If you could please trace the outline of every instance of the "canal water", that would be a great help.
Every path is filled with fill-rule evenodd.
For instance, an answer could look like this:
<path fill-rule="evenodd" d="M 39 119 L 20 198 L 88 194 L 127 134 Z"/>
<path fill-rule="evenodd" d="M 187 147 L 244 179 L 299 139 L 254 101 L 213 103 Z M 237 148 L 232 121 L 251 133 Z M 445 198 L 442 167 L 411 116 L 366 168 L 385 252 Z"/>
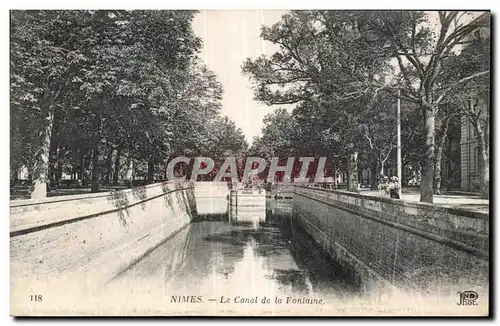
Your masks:
<path fill-rule="evenodd" d="M 266 199 L 266 207 L 242 207 L 237 210 L 228 208 L 227 213 L 211 215 L 193 222 L 159 246 L 114 279 L 110 284 L 135 284 L 139 283 L 151 288 L 164 291 L 165 296 L 186 295 L 204 295 L 207 300 L 220 300 L 220 296 L 237 295 L 243 298 L 251 298 L 255 295 L 288 295 L 313 297 L 334 296 L 340 299 L 358 293 L 358 289 L 351 280 L 351 276 L 343 274 L 339 267 L 297 223 L 292 217 L 292 200 L 278 200 Z"/>

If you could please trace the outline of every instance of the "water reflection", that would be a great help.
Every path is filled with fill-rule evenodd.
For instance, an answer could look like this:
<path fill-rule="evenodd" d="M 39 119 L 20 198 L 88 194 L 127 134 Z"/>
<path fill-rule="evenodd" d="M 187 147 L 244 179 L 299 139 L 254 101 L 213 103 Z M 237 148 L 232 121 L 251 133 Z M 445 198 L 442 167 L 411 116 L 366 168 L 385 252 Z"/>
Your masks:
<path fill-rule="evenodd" d="M 158 247 L 136 264 L 120 275 L 115 281 L 141 280 L 149 284 L 154 283 L 163 288 L 178 292 L 187 291 L 192 294 L 204 292 L 218 294 L 238 293 L 238 295 L 272 295 L 293 293 L 306 295 L 333 294 L 342 297 L 357 291 L 347 277 L 341 274 L 338 267 L 290 217 L 291 209 L 291 201 L 269 199 L 266 207 L 230 211 L 229 220 L 205 221 L 194 222 L 175 236 Z"/>
<path fill-rule="evenodd" d="M 233 225 L 239 225 L 248 224 L 257 227 L 261 222 L 265 222 L 266 218 L 266 206 L 230 206 L 229 211 L 229 219 Z"/>

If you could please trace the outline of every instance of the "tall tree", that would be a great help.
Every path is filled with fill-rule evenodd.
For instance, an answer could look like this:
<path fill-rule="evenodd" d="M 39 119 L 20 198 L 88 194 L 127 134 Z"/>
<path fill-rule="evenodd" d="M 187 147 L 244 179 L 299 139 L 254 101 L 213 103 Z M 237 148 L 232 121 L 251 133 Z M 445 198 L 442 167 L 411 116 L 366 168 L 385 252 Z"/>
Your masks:
<path fill-rule="evenodd" d="M 74 71 L 74 66 L 78 64 L 83 58 L 77 47 L 79 37 L 74 28 L 77 23 L 80 11 L 12 11 L 11 16 L 11 61 L 11 106 L 12 116 L 17 116 L 19 104 L 28 105 L 23 109 L 32 111 L 23 116 L 33 118 L 34 122 L 26 125 L 33 127 L 31 131 L 36 137 L 32 142 L 32 152 L 28 155 L 33 158 L 31 166 L 32 190 L 32 197 L 37 199 L 45 197 L 48 178 L 49 150 L 55 112 L 62 94 Z"/>
<path fill-rule="evenodd" d="M 330 126 L 323 130 L 314 130 L 319 134 L 326 132 L 338 139 L 341 135 L 347 152 L 350 190 L 356 191 L 358 187 L 357 173 L 357 163 L 359 134 L 350 132 L 356 129 L 363 112 L 372 105 L 372 100 L 378 91 L 371 81 L 380 79 L 387 71 L 389 67 L 384 57 L 380 55 L 382 44 L 378 42 L 354 12 L 322 11 L 294 11 L 283 16 L 282 20 L 271 27 L 263 27 L 261 37 L 280 46 L 280 51 L 268 57 L 263 56 L 255 60 L 247 59 L 243 66 L 243 71 L 252 78 L 255 84 L 255 98 L 269 105 L 284 104 L 304 104 L 302 108 L 316 106 L 323 111 L 320 118 L 330 121 L 335 120 L 341 128 L 342 132 L 333 131 Z"/>
<path fill-rule="evenodd" d="M 439 76 L 442 71 L 443 61 L 452 54 L 458 45 L 479 28 L 489 25 L 489 21 L 481 20 L 472 20 L 470 15 L 464 12 L 453 12 L 439 11 L 437 19 L 437 33 L 434 32 L 433 23 L 428 14 L 423 12 L 407 11 L 387 11 L 383 12 L 367 12 L 367 22 L 386 45 L 386 50 L 397 60 L 400 76 L 389 88 L 394 94 L 397 88 L 401 88 L 404 99 L 418 104 L 422 112 L 425 135 L 425 161 L 423 165 L 423 178 L 421 186 L 421 202 L 433 202 L 433 190 L 435 155 L 435 118 L 439 109 L 439 105 L 449 94 L 451 90 L 476 78 L 489 74 L 489 70 L 477 69 L 457 80 L 439 80 Z"/>
<path fill-rule="evenodd" d="M 34 184 L 32 198 L 43 198 L 46 194 L 46 186 L 49 176 L 49 165 L 56 167 L 59 175 L 61 168 L 57 161 L 66 156 L 66 151 L 81 167 L 80 177 L 83 178 L 90 157 L 92 169 L 92 190 L 98 190 L 101 165 L 106 164 L 109 175 L 110 157 L 116 149 L 118 157 L 126 143 L 129 154 L 135 154 L 153 163 L 169 150 L 172 140 L 172 119 L 180 90 L 185 83 L 183 76 L 193 63 L 201 44 L 192 29 L 191 22 L 195 13 L 191 11 L 146 11 L 87 10 L 83 11 L 11 11 L 11 111 L 14 152 L 13 161 L 14 165 L 24 164 L 29 166 Z M 19 124 L 32 129 L 27 132 L 21 130 Z M 36 135 L 37 139 L 30 139 L 29 134 Z"/>

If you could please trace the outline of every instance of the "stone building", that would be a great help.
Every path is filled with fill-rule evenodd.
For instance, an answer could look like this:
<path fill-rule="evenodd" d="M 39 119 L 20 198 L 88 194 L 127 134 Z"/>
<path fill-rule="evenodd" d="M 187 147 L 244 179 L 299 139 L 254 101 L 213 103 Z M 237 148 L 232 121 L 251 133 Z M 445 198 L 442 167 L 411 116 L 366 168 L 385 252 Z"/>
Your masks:
<path fill-rule="evenodd" d="M 464 115 L 461 119 L 460 157 L 461 167 L 460 190 L 464 191 L 477 192 L 479 191 L 480 184 L 479 179 L 479 164 L 480 154 L 477 140 L 477 136 L 472 125 L 467 120 Z M 490 38 L 490 29 L 489 25 L 490 15 L 489 13 L 485 13 L 474 20 L 477 22 L 485 22 L 486 27 L 480 28 L 470 35 L 468 39 L 464 43 L 463 47 L 467 46 L 468 41 L 480 38 Z M 479 105 L 481 110 L 489 111 L 490 107 L 490 103 L 489 98 L 484 98 L 480 99 L 476 99 L 475 104 L 477 106 Z M 489 118 L 485 124 L 484 128 L 487 140 L 489 137 Z M 468 105 L 472 105 L 472 103 L 468 103 Z"/>

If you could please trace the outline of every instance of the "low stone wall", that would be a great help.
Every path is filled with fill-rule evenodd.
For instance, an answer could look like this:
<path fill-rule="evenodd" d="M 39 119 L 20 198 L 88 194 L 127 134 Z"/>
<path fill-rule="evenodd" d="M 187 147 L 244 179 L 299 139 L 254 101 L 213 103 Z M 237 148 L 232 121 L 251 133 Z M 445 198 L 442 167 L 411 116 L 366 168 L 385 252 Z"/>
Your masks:
<path fill-rule="evenodd" d="M 203 181 L 194 183 L 194 192 L 196 200 L 196 206 L 199 217 L 203 219 L 218 218 L 222 216 L 227 216 L 230 190 L 227 182 L 213 182 Z"/>
<path fill-rule="evenodd" d="M 446 208 L 424 203 L 408 202 L 387 198 L 367 196 L 341 191 L 295 186 L 294 216 L 300 220 L 306 230 L 337 260 L 347 268 L 357 271 L 362 282 L 369 284 L 374 279 L 403 288 L 423 288 L 433 290 L 451 285 L 450 291 L 463 291 L 488 287 L 489 259 L 489 215 L 457 209 Z"/>
<path fill-rule="evenodd" d="M 11 201 L 10 218 L 11 283 L 13 287 L 19 286 L 27 287 L 20 279 L 33 278 L 48 280 L 70 275 L 92 274 L 90 281 L 98 286 L 108 281 L 142 257 L 149 251 L 189 224 L 196 211 L 192 184 L 167 182 L 113 192 L 49 198 L 42 201 L 26 200 Z"/>

